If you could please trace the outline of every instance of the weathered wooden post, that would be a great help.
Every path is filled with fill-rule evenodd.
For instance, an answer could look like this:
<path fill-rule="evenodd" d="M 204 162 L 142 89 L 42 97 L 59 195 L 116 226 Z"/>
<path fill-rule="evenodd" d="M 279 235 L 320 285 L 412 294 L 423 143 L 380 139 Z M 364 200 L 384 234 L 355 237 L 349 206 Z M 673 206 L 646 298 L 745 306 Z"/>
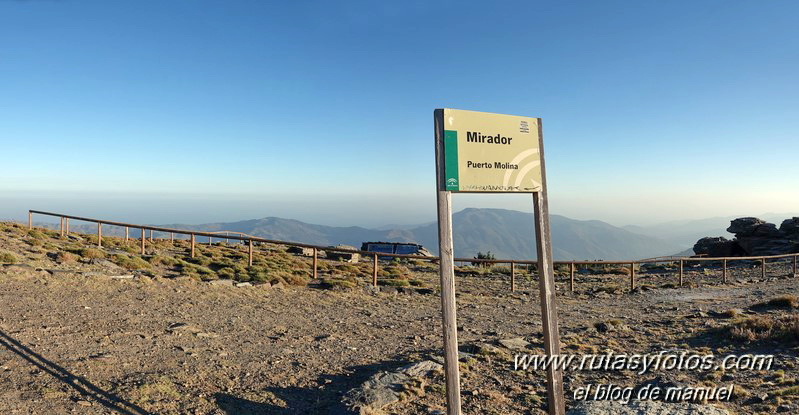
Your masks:
<path fill-rule="evenodd" d="M 511 262 L 511 291 L 514 292 L 515 292 L 516 287 L 515 286 L 515 262 Z"/>
<path fill-rule="evenodd" d="M 374 287 L 377 287 L 378 264 L 378 258 L 377 254 L 373 254 L 373 268 L 372 283 Z"/>
<path fill-rule="evenodd" d="M 313 250 L 313 278 L 316 279 L 317 277 L 317 263 L 318 253 L 318 249 L 314 247 Z"/>
<path fill-rule="evenodd" d="M 174 243 L 174 232 L 170 232 L 170 242 Z"/>
<path fill-rule="evenodd" d="M 60 236 L 64 237 L 64 217 L 61 217 L 60 220 Z"/>
<path fill-rule="evenodd" d="M 102 247 L 102 224 L 98 222 L 97 226 L 98 240 L 98 247 Z"/>
<path fill-rule="evenodd" d="M 679 286 L 681 287 L 683 286 L 684 260 L 681 259 L 679 262 Z"/>
<path fill-rule="evenodd" d="M 209 236 L 209 240 L 208 245 L 211 246 L 212 244 L 212 238 L 213 237 Z"/>
<path fill-rule="evenodd" d="M 191 234 L 191 239 L 190 243 L 191 247 L 191 258 L 194 258 L 195 256 L 195 235 L 193 234 Z"/>
<path fill-rule="evenodd" d="M 150 233 L 149 238 L 150 238 L 150 242 L 153 242 L 153 233 L 154 233 L 153 229 L 150 229 Z"/>
<path fill-rule="evenodd" d="M 249 239 L 248 242 L 249 242 L 248 246 L 249 266 L 250 267 L 254 266 L 253 265 L 253 243 L 252 239 Z"/>
<path fill-rule="evenodd" d="M 727 282 L 727 258 L 723 259 L 722 270 L 722 280 L 723 284 L 726 284 Z"/>
<path fill-rule="evenodd" d="M 636 286 L 635 281 L 635 263 L 630 263 L 630 291 L 635 290 Z"/>
<path fill-rule="evenodd" d="M 28 220 L 29 230 L 32 230 L 32 212 L 29 211 L 28 216 Z"/>
<path fill-rule="evenodd" d="M 761 265 L 761 274 L 762 278 L 765 278 L 766 276 L 766 258 L 762 258 Z"/>
<path fill-rule="evenodd" d="M 68 238 L 70 230 L 69 222 L 69 218 L 66 218 L 65 221 L 65 234 Z"/>
<path fill-rule="evenodd" d="M 141 228 L 141 254 L 142 256 L 145 255 L 146 251 L 145 250 L 146 236 L 146 232 L 144 228 Z"/>
<path fill-rule="evenodd" d="M 575 264 L 576 263 L 572 262 L 570 264 L 570 291 L 574 291 L 575 270 Z"/>
<path fill-rule="evenodd" d="M 127 243 L 129 240 L 129 227 L 126 226 L 125 229 L 125 242 Z"/>
<path fill-rule="evenodd" d="M 796 277 L 797 275 L 797 255 L 794 255 L 793 258 L 793 276 Z"/>

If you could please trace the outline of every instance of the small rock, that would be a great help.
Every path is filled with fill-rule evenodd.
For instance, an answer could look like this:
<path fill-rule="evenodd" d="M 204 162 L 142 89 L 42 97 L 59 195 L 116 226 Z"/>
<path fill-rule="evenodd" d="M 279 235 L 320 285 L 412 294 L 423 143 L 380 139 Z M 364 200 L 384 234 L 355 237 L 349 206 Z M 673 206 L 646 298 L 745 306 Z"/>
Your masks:
<path fill-rule="evenodd" d="M 206 282 L 210 285 L 223 286 L 233 286 L 233 281 L 228 279 L 215 279 L 217 280 L 213 280 Z"/>
<path fill-rule="evenodd" d="M 249 282 L 241 282 L 234 285 L 237 287 L 252 287 L 252 284 Z"/>
<path fill-rule="evenodd" d="M 281 282 L 271 283 L 271 287 L 277 289 L 281 289 L 285 288 L 284 284 Z"/>
<path fill-rule="evenodd" d="M 526 350 L 530 343 L 526 341 L 520 337 L 516 337 L 518 338 L 502 339 L 497 342 L 502 346 L 508 349 L 513 350 Z"/>
<path fill-rule="evenodd" d="M 111 279 L 117 279 L 122 280 L 133 279 L 134 277 L 134 275 L 130 274 L 126 275 L 120 275 L 110 276 Z"/>

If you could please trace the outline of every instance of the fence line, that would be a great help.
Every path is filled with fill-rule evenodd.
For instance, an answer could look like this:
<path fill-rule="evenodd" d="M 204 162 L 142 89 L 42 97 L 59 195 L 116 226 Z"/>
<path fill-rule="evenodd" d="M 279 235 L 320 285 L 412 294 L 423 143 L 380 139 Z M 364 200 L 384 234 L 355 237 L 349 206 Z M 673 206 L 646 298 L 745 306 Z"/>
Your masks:
<path fill-rule="evenodd" d="M 150 242 L 153 242 L 153 231 L 169 233 L 172 242 L 176 234 L 189 236 L 192 259 L 195 255 L 196 236 L 208 237 L 210 246 L 214 237 L 224 236 L 226 242 L 231 239 L 248 243 L 248 263 L 251 268 L 253 261 L 253 242 L 272 244 L 313 249 L 313 278 L 317 277 L 318 251 L 360 254 L 373 259 L 372 285 L 377 286 L 378 256 L 385 257 L 422 260 L 436 262 L 441 258 L 428 256 L 376 252 L 267 239 L 233 231 L 196 231 L 135 224 L 104 220 L 36 210 L 28 210 L 28 228 L 33 229 L 33 214 L 60 217 L 60 235 L 69 234 L 69 219 L 95 223 L 98 227 L 98 246 L 102 247 L 102 225 L 125 227 L 125 240 L 129 241 L 129 228 L 141 229 L 141 254 L 146 255 L 145 230 L 150 230 Z M 678 281 L 680 287 L 684 286 L 684 268 L 686 262 L 722 262 L 722 284 L 727 282 L 729 261 L 761 261 L 761 276 L 766 277 L 766 260 L 792 258 L 792 274 L 797 277 L 797 260 L 799 253 L 765 256 L 731 257 L 661 257 L 639 260 L 609 261 L 554 261 L 554 265 L 569 265 L 569 289 L 574 292 L 576 265 L 618 265 L 629 266 L 630 290 L 636 289 L 636 265 L 679 262 Z M 510 264 L 510 281 L 511 291 L 516 291 L 515 264 L 530 265 L 537 265 L 539 261 L 505 259 L 454 258 L 454 262 L 462 262 L 488 264 Z"/>

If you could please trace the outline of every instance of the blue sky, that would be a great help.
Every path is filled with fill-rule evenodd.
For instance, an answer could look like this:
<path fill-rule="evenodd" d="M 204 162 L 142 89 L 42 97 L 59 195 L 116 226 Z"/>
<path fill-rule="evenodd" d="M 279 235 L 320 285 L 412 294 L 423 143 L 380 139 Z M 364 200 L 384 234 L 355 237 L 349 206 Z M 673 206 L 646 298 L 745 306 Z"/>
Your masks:
<path fill-rule="evenodd" d="M 0 168 L 0 218 L 23 218 L 27 209 L 59 210 L 123 220 L 155 222 L 198 222 L 280 216 L 333 225 L 429 222 L 435 213 L 432 110 L 445 107 L 543 117 L 551 211 L 580 219 L 602 219 L 618 225 L 728 215 L 799 211 L 799 141 L 796 134 L 799 111 L 799 3 L 792 1 L 427 2 L 423 1 L 352 2 L 180 1 L 31 1 L 0 1 L 0 139 L 4 154 Z M 455 207 L 503 207 L 529 211 L 529 195 L 455 196 Z"/>

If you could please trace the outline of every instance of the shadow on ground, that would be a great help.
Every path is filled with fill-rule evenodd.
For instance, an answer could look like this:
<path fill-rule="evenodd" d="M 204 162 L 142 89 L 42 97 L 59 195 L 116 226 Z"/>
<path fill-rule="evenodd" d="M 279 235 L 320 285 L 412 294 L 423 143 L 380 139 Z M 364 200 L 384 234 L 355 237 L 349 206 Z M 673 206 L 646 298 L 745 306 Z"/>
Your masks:
<path fill-rule="evenodd" d="M 348 367 L 347 372 L 350 376 L 341 374 L 320 376 L 317 383 L 324 386 L 317 388 L 301 388 L 297 387 L 279 388 L 268 388 L 264 391 L 273 394 L 277 401 L 282 401 L 283 404 L 267 403 L 258 402 L 226 393 L 218 393 L 214 395 L 217 406 L 227 415 L 297 415 L 301 414 L 316 415 L 350 415 L 355 413 L 344 406 L 341 401 L 344 394 L 351 389 L 359 386 L 375 373 L 392 370 L 407 364 L 408 360 L 398 359 L 380 362 L 373 364 Z"/>
<path fill-rule="evenodd" d="M 102 389 L 85 379 L 75 375 L 64 368 L 46 359 L 4 332 L 0 330 L 0 344 L 38 368 L 75 390 L 88 401 L 93 401 L 119 414 L 128 415 L 149 415 L 151 414 L 140 407 Z"/>

